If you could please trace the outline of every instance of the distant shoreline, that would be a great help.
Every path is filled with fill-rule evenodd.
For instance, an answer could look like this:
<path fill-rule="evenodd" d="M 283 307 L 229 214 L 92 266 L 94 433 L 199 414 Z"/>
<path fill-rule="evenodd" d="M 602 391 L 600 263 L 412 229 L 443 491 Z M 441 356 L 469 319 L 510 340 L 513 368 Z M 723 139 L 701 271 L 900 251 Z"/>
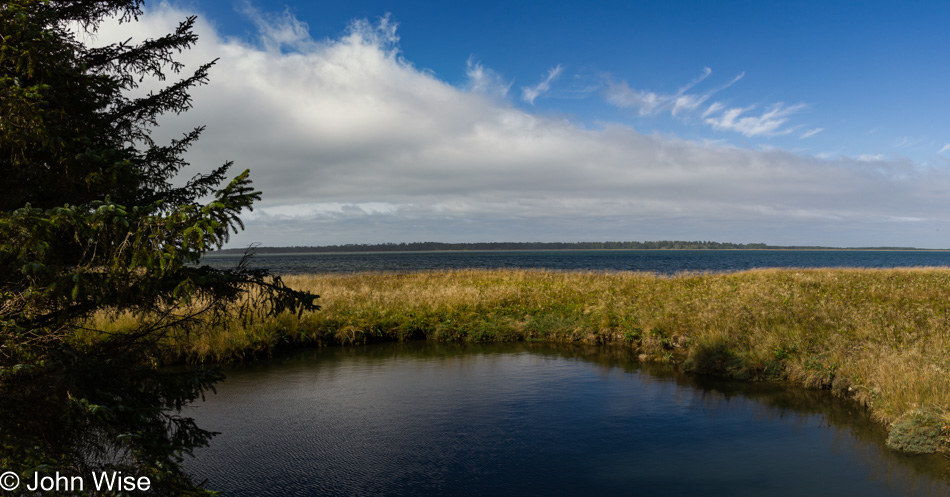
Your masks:
<path fill-rule="evenodd" d="M 449 252 L 502 251 L 512 251 L 623 250 L 739 250 L 760 251 L 803 250 L 826 251 L 944 251 L 949 249 L 926 249 L 911 247 L 836 247 L 814 246 L 774 246 L 761 243 L 746 244 L 698 241 L 658 241 L 656 242 L 501 242 L 479 243 L 452 243 L 430 242 L 371 244 L 349 244 L 341 245 L 277 247 L 253 246 L 246 248 L 232 248 L 213 251 L 205 255 L 240 255 L 251 249 L 257 255 L 272 254 L 344 253 Z"/>

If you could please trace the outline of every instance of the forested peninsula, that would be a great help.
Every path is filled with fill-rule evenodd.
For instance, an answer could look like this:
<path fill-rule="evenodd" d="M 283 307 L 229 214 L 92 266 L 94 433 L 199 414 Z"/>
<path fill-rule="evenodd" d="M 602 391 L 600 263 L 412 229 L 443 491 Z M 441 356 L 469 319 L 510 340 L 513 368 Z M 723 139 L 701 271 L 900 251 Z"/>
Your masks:
<path fill-rule="evenodd" d="M 704 241 L 678 241 L 663 240 L 659 241 L 545 242 L 485 242 L 463 243 L 424 242 L 365 244 L 350 244 L 315 246 L 293 246 L 277 247 L 257 246 L 253 251 L 258 254 L 305 253 L 376 252 L 428 251 L 553 250 L 925 250 L 911 247 L 851 247 L 801 246 L 779 246 L 762 243 L 739 243 Z M 211 252 L 215 254 L 237 254 L 246 252 L 247 248 L 230 248 Z"/>

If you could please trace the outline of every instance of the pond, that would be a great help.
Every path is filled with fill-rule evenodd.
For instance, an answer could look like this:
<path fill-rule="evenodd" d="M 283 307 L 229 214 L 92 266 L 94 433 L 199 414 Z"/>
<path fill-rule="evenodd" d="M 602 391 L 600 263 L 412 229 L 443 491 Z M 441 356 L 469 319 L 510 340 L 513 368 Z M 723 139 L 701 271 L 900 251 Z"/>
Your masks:
<path fill-rule="evenodd" d="M 942 456 L 909 456 L 892 453 L 884 447 L 885 432 L 853 404 L 832 398 L 830 394 L 765 383 L 742 383 L 681 373 L 668 366 L 639 363 L 626 348 L 513 344 L 472 345 L 412 342 L 300 351 L 225 372 L 229 376 L 208 399 L 185 410 L 201 427 L 222 433 L 185 463 L 188 471 L 208 486 L 233 496 L 294 495 L 505 495 L 832 496 L 950 496 L 950 460 Z"/>

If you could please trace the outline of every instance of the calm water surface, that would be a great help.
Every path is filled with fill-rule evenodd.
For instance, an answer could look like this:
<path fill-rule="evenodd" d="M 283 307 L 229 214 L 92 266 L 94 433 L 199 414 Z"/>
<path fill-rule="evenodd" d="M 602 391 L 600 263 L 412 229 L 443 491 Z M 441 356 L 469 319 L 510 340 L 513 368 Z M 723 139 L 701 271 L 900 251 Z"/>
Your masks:
<path fill-rule="evenodd" d="M 567 347 L 527 344 L 459 345 L 421 342 L 303 351 L 231 371 L 214 396 L 186 410 L 204 428 L 222 432 L 208 448 L 198 450 L 185 467 L 208 486 L 234 496 L 342 495 L 547 496 L 571 495 L 767 496 L 950 496 L 950 460 L 942 457 L 911 457 L 892 454 L 883 447 L 884 432 L 857 409 L 826 394 L 766 384 L 740 383 L 683 374 L 667 367 L 639 364 L 621 348 Z"/>
<path fill-rule="evenodd" d="M 668 274 L 684 271 L 731 271 L 771 267 L 867 267 L 871 268 L 927 266 L 950 266 L 950 252 L 938 251 L 841 251 L 748 250 L 559 250 L 555 251 L 490 251 L 300 254 L 258 255 L 252 259 L 250 266 L 267 268 L 277 273 L 286 274 L 322 272 L 393 271 L 475 268 L 536 268 L 566 270 L 644 271 Z M 234 255 L 209 255 L 201 262 L 220 268 L 234 267 L 242 257 Z"/>

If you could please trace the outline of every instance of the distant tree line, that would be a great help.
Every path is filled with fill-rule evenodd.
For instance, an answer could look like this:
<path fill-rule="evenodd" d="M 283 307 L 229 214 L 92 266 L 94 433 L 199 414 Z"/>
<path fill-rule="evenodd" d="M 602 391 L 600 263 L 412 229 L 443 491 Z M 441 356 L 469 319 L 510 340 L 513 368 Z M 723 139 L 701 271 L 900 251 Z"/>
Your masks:
<path fill-rule="evenodd" d="M 733 249 L 756 250 L 806 249 L 819 250 L 831 250 L 836 248 L 816 246 L 773 246 L 762 243 L 738 243 L 703 241 L 678 241 L 663 240 L 657 241 L 551 242 L 503 242 L 457 243 L 425 242 L 369 244 L 352 244 L 317 246 L 257 247 L 254 251 L 259 254 L 300 253 L 431 251 L 515 250 L 695 250 L 722 250 Z M 214 253 L 224 254 L 245 252 L 244 248 L 219 250 Z M 888 249 L 915 250 L 907 247 L 876 247 L 876 249 Z"/>

